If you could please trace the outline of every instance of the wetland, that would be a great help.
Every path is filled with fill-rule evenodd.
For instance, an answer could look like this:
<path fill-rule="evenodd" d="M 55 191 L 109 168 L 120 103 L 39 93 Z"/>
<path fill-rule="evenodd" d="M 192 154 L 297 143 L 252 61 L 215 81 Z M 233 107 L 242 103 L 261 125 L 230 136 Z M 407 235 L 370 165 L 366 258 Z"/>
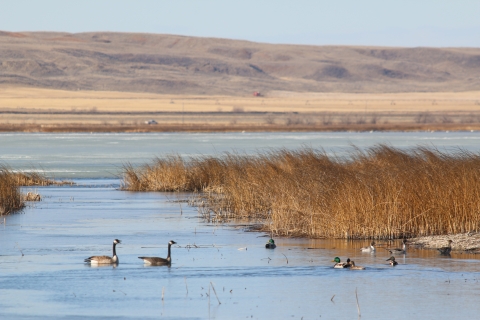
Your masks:
<path fill-rule="evenodd" d="M 50 178 L 73 180 L 76 184 L 22 187 L 21 191 L 41 193 L 42 201 L 29 203 L 21 213 L 8 215 L 0 225 L 0 315 L 5 318 L 24 319 L 91 317 L 95 318 L 236 319 L 255 318 L 297 319 L 346 318 L 358 317 L 359 309 L 363 318 L 422 318 L 449 319 L 461 317 L 475 318 L 480 311 L 477 301 L 480 292 L 478 255 L 453 251 L 450 256 L 442 256 L 436 251 L 409 246 L 406 254 L 397 256 L 398 265 L 392 268 L 388 264 L 389 252 L 384 248 L 401 245 L 401 240 L 378 240 L 375 254 L 360 252 L 370 240 L 293 238 L 275 237 L 276 249 L 267 251 L 264 246 L 270 235 L 264 232 L 249 232 L 249 221 L 207 222 L 195 207 L 187 205 L 191 192 L 135 192 L 122 190 L 122 168 L 125 163 L 138 166 L 149 162 L 157 156 L 174 153 L 184 156 L 212 156 L 231 151 L 248 155 L 280 148 L 294 150 L 302 147 L 323 148 L 328 155 L 347 156 L 354 146 L 363 150 L 383 142 L 401 150 L 415 146 L 434 146 L 449 153 L 461 149 L 479 153 L 480 132 L 420 132 L 416 133 L 323 133 L 127 134 L 2 134 L 0 139 L 1 161 L 18 170 L 27 171 L 39 168 Z M 123 240 L 116 248 L 120 261 L 118 266 L 93 267 L 82 262 L 91 255 L 111 254 L 111 243 L 114 238 Z M 138 256 L 167 256 L 167 244 L 171 239 L 178 243 L 172 247 L 172 267 L 146 267 Z M 334 270 L 332 260 L 336 256 L 353 259 L 357 265 L 366 267 L 366 271 Z"/>

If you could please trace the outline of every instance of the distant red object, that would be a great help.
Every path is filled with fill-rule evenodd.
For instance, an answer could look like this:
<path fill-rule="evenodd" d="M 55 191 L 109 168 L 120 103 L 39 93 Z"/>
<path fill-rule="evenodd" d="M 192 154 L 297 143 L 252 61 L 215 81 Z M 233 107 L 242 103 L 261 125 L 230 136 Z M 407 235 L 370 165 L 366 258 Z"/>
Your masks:
<path fill-rule="evenodd" d="M 253 96 L 258 97 L 259 97 L 263 95 L 259 92 L 255 91 L 254 93 L 253 91 Z"/>

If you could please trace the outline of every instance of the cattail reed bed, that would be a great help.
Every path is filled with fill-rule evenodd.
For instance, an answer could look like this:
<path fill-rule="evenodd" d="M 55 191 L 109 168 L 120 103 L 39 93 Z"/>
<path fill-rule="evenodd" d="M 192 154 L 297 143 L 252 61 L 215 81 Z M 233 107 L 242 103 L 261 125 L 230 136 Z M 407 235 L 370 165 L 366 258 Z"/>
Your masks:
<path fill-rule="evenodd" d="M 285 150 L 276 150 L 253 156 L 226 153 L 218 157 L 194 157 L 187 159 L 174 155 L 156 159 L 152 164 L 137 168 L 127 165 L 124 169 L 124 189 L 135 191 L 187 191 L 198 192 L 200 198 L 196 202 L 204 205 L 202 211 L 217 220 L 236 218 L 258 219 L 264 221 L 264 230 L 279 235 L 318 238 L 393 238 L 462 233 L 480 230 L 480 156 L 461 149 L 447 153 L 434 148 L 419 147 L 403 150 L 384 145 L 378 145 L 363 151 L 356 149 L 344 157 L 329 156 L 323 150 L 303 149 L 297 151 Z"/>

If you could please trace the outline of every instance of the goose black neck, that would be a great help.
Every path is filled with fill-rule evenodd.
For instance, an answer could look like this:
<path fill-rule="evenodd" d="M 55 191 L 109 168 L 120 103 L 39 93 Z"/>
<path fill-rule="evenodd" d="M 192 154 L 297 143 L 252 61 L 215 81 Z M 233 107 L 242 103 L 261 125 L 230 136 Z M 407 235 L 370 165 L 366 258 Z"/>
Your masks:
<path fill-rule="evenodd" d="M 168 247 L 168 254 L 167 259 L 169 259 L 171 255 L 171 245 L 169 242 Z"/>
<path fill-rule="evenodd" d="M 116 244 L 114 241 L 113 246 L 113 256 L 116 256 Z"/>

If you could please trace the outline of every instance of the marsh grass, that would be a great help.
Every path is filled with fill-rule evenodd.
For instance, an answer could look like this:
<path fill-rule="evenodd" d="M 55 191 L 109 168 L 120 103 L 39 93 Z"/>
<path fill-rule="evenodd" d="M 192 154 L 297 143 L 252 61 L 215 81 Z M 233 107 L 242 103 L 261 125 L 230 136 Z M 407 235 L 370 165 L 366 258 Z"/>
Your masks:
<path fill-rule="evenodd" d="M 0 215 L 6 215 L 11 213 L 24 207 L 24 203 L 20 192 L 18 183 L 15 177 L 15 174 L 5 168 L 0 167 Z"/>
<path fill-rule="evenodd" d="M 264 221 L 264 230 L 278 235 L 320 238 L 390 238 L 461 233 L 480 230 L 480 156 L 460 149 L 450 153 L 443 152 L 433 148 L 419 147 L 403 151 L 383 144 L 363 151 L 356 149 L 344 158 L 328 156 L 324 151 L 309 149 L 294 151 L 281 149 L 253 156 L 226 153 L 220 157 L 196 157 L 186 160 L 177 155 L 155 160 L 152 164 L 137 168 L 128 165 L 124 167 L 124 188 L 133 191 L 187 191 L 200 192 L 196 204 L 203 204 L 202 211 L 205 215 L 217 221 L 235 218 L 246 218 Z"/>

